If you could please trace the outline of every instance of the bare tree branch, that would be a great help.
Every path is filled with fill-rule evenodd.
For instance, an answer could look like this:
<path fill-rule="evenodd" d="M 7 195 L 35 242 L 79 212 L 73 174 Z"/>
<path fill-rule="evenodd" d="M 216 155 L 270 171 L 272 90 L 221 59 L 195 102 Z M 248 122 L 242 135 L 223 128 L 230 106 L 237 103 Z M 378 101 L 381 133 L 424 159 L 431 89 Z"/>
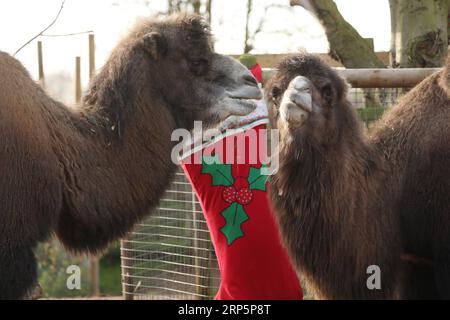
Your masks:
<path fill-rule="evenodd" d="M 278 4 L 270 4 L 265 6 L 263 14 L 258 24 L 256 29 L 250 34 L 249 27 L 249 23 L 250 17 L 252 10 L 252 0 L 248 0 L 247 6 L 246 29 L 245 34 L 244 53 L 250 52 L 253 48 L 253 44 L 257 35 L 262 32 L 265 24 L 266 23 L 267 13 L 270 9 L 277 8 L 281 8 L 285 9 L 286 6 Z"/>
<path fill-rule="evenodd" d="M 309 11 L 312 13 L 315 13 L 315 9 L 316 10 L 311 0 L 290 0 L 290 5 L 293 6 L 300 6 Z"/>
<path fill-rule="evenodd" d="M 40 36 L 56 23 L 62 11 L 66 0 L 63 0 L 61 4 L 60 8 L 56 16 L 52 22 L 44 29 L 36 35 L 33 37 L 23 45 L 15 52 L 13 56 L 17 56 L 15 55 L 19 52 L 26 46 L 34 40 Z"/>
<path fill-rule="evenodd" d="M 247 0 L 246 20 L 245 30 L 244 41 L 244 53 L 247 53 L 251 51 L 252 49 L 252 45 L 248 42 L 250 42 L 250 32 L 249 28 L 251 11 L 252 11 L 252 0 Z"/>

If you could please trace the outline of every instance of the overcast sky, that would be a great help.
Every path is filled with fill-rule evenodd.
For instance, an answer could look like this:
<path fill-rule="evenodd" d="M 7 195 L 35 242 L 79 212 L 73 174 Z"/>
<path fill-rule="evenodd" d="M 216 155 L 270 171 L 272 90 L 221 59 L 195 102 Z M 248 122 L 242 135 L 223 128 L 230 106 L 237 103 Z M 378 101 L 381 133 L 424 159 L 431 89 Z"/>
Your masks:
<path fill-rule="evenodd" d="M 66 0 L 64 8 L 57 22 L 47 33 L 52 34 L 70 33 L 91 30 L 96 33 L 97 67 L 100 67 L 117 41 L 133 23 L 136 18 L 165 10 L 167 0 Z M 254 53 L 280 53 L 293 52 L 303 47 L 312 52 L 327 52 L 328 45 L 320 25 L 301 7 L 285 9 L 272 8 L 268 11 L 263 31 L 257 36 Z M 0 0 L 0 50 L 13 53 L 24 43 L 50 23 L 60 8 L 61 0 Z M 376 51 L 385 51 L 389 49 L 390 35 L 390 17 L 388 0 L 335 0 L 344 17 L 365 37 L 374 38 Z M 212 27 L 216 40 L 216 50 L 221 53 L 236 54 L 242 52 L 243 44 L 246 0 L 213 0 Z M 75 56 L 82 56 L 82 73 L 87 74 L 87 34 L 69 37 L 42 38 L 44 49 L 44 64 L 46 73 L 73 72 Z M 32 42 L 16 56 L 32 73 L 33 77 L 37 76 L 36 42 Z M 290 0 L 256 0 L 251 26 L 256 27 L 262 17 L 265 8 L 269 3 L 287 5 Z"/>

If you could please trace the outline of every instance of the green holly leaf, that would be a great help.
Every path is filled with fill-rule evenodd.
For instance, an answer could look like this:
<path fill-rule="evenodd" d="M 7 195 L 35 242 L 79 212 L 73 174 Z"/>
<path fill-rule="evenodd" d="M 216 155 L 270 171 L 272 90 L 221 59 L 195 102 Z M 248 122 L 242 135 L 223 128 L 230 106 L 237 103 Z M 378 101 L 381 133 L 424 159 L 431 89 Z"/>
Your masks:
<path fill-rule="evenodd" d="M 202 167 L 201 174 L 207 174 L 211 175 L 212 179 L 212 186 L 232 186 L 234 183 L 234 179 L 232 175 L 232 164 L 222 164 L 219 159 L 219 155 L 212 157 L 202 157 Z"/>
<path fill-rule="evenodd" d="M 248 178 L 249 185 L 249 189 L 252 190 L 257 190 L 266 191 L 266 183 L 268 179 L 268 175 L 263 175 L 261 174 L 261 170 L 264 166 L 264 165 L 259 168 L 250 167 Z"/>
<path fill-rule="evenodd" d="M 224 234 L 227 239 L 227 244 L 230 245 L 237 239 L 244 236 L 244 234 L 241 229 L 242 222 L 243 223 L 249 219 L 242 205 L 235 202 L 221 212 L 221 215 L 225 218 L 226 222 L 225 226 L 219 230 Z"/>

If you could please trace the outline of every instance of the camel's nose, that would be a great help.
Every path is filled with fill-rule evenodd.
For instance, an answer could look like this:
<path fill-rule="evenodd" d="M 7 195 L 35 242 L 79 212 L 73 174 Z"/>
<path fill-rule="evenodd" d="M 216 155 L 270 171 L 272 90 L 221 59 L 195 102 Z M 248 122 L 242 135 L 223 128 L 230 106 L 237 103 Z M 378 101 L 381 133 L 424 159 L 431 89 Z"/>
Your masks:
<path fill-rule="evenodd" d="M 311 84 L 310 80 L 305 77 L 301 76 L 297 76 L 291 83 L 291 86 L 295 88 L 298 92 L 299 91 L 307 93 L 311 93 Z"/>
<path fill-rule="evenodd" d="M 262 99 L 262 93 L 260 89 L 256 80 L 250 72 L 245 68 L 242 73 L 237 79 L 238 79 L 237 87 L 233 88 L 233 90 L 228 91 L 230 97 L 234 98 L 245 99 Z"/>
<path fill-rule="evenodd" d="M 228 72 L 227 77 L 229 81 L 226 86 L 226 90 L 229 97 L 236 99 L 242 99 L 257 100 L 262 98 L 262 93 L 255 78 L 253 76 L 251 72 L 243 65 L 237 61 L 229 57 L 222 56 L 218 56 L 215 62 L 217 66 L 215 67 L 219 70 L 226 68 Z"/>

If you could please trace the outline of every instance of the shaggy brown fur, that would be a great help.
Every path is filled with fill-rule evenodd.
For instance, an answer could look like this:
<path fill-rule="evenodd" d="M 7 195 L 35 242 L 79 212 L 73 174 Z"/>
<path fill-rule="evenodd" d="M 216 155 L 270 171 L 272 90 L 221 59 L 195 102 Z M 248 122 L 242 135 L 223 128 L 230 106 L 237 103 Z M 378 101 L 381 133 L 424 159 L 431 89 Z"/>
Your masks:
<path fill-rule="evenodd" d="M 450 298 L 450 62 L 446 69 L 431 76 L 401 99 L 401 103 L 381 119 L 366 139 L 356 115 L 346 97 L 346 85 L 331 68 L 312 55 L 301 54 L 285 58 L 266 88 L 266 92 L 273 126 L 281 128 L 280 170 L 271 180 L 271 199 L 284 241 L 299 274 L 304 277 L 316 296 L 323 299 Z M 301 125 L 285 126 L 278 113 L 282 96 L 292 79 L 300 75 L 312 81 L 313 110 Z M 366 283 L 368 278 L 367 267 L 375 264 L 381 268 L 382 290 L 368 290 Z M 401 259 L 402 254 L 419 259 Z"/>
<path fill-rule="evenodd" d="M 2 140 L 0 147 L 0 274 L 0 299 L 22 298 L 36 283 L 36 266 L 32 250 L 36 243 L 46 239 L 52 231 L 70 251 L 95 253 L 105 248 L 108 243 L 121 237 L 156 204 L 171 179 L 175 166 L 171 161 L 171 132 L 178 127 L 190 129 L 194 119 L 209 122 L 226 115 L 218 100 L 227 88 L 240 86 L 233 77 L 236 70 L 246 70 L 243 66 L 213 52 L 208 27 L 198 16 L 175 15 L 166 18 L 156 17 L 141 21 L 114 50 L 109 60 L 92 82 L 81 109 L 72 111 L 49 97 L 41 88 L 32 81 L 28 73 L 19 62 L 5 53 L 0 53 L 0 133 Z M 252 77 L 244 74 L 242 81 L 247 85 L 257 87 Z"/>

